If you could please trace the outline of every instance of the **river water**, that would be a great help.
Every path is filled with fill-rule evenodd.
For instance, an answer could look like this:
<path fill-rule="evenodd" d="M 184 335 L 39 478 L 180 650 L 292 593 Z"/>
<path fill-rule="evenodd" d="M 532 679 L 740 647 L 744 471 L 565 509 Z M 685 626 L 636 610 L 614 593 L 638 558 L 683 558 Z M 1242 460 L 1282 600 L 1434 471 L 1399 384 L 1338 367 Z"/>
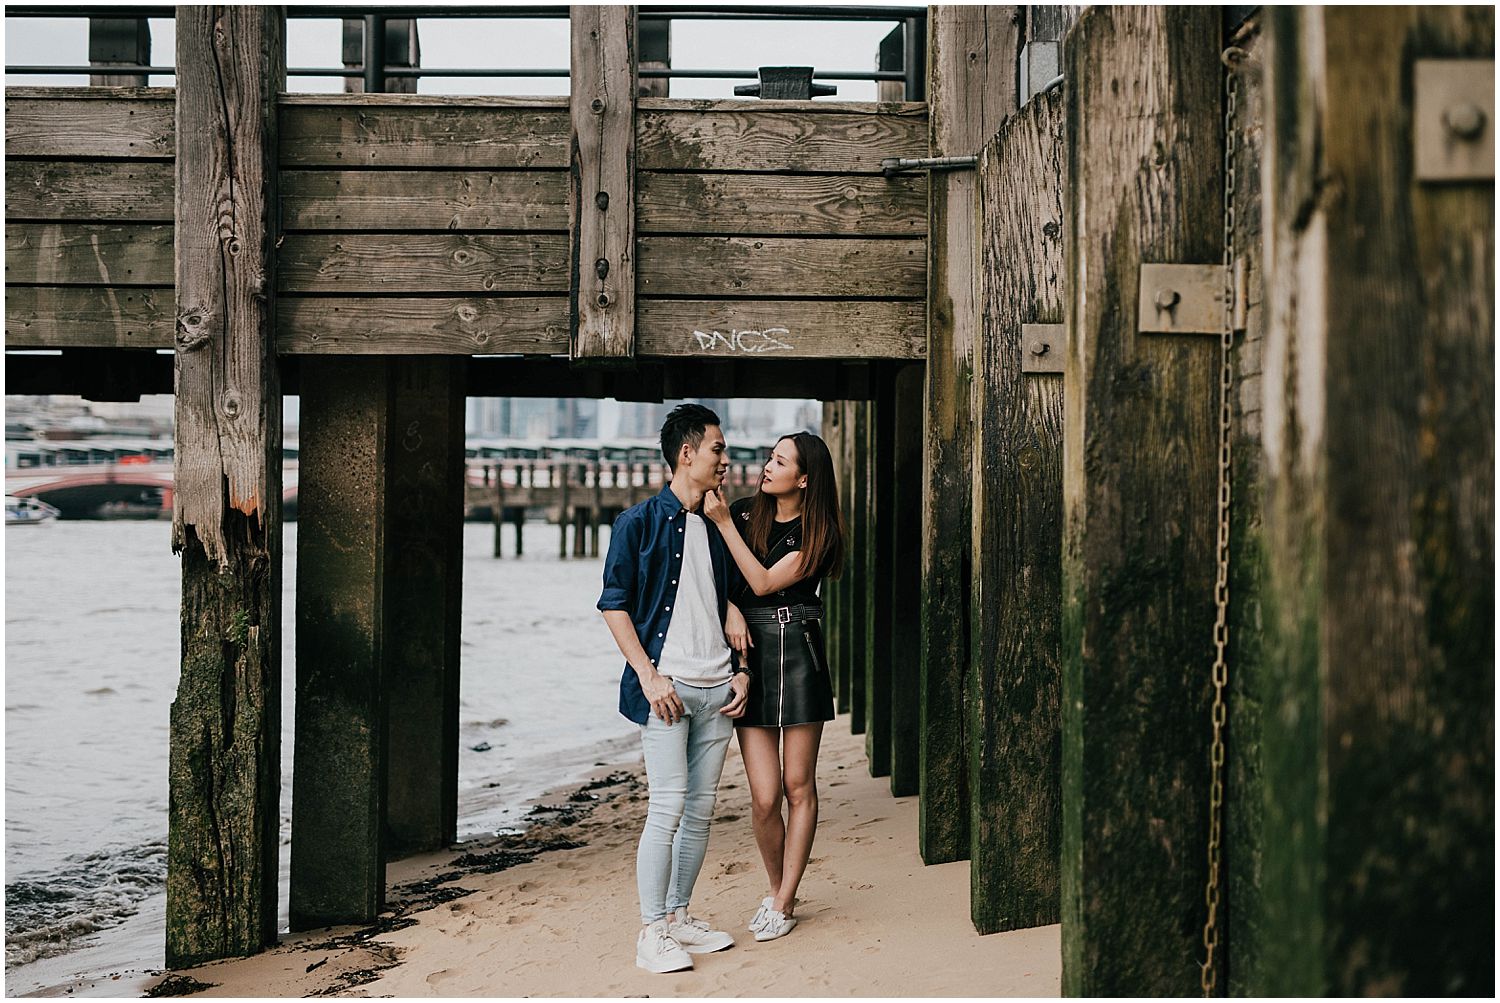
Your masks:
<path fill-rule="evenodd" d="M 162 966 L 169 711 L 178 678 L 180 573 L 167 522 L 78 521 L 5 531 L 5 898 L 7 994 L 43 990 L 78 972 L 139 971 Z M 525 557 L 514 559 L 512 530 L 506 529 L 504 559 L 492 558 L 493 529 L 485 524 L 465 524 L 464 538 L 459 815 L 460 839 L 516 827 L 531 800 L 596 768 L 639 759 L 634 727 L 615 710 L 621 661 L 594 605 L 600 589 L 601 559 L 558 559 L 557 528 L 535 523 L 525 527 Z M 296 523 L 284 527 L 282 866 L 282 930 L 286 928 L 294 709 L 294 614 Z"/>

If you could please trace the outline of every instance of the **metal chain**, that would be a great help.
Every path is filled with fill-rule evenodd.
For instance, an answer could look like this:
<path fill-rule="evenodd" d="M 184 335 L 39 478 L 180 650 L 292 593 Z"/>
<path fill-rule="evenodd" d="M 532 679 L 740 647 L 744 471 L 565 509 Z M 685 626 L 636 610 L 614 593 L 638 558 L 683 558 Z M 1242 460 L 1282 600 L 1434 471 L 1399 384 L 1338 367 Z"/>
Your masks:
<path fill-rule="evenodd" d="M 1202 940 L 1207 955 L 1201 965 L 1201 985 L 1205 998 L 1214 995 L 1219 977 L 1215 953 L 1220 940 L 1219 907 L 1221 888 L 1225 748 L 1224 729 L 1227 719 L 1226 693 L 1228 677 L 1226 654 L 1228 639 L 1231 438 L 1235 288 L 1234 280 L 1236 220 L 1235 214 L 1238 76 L 1235 61 L 1244 57 L 1244 51 L 1232 46 L 1221 54 L 1225 67 L 1223 238 L 1223 324 L 1220 339 L 1219 417 L 1215 604 L 1212 725 L 1207 884 L 1205 892 L 1207 911 Z"/>

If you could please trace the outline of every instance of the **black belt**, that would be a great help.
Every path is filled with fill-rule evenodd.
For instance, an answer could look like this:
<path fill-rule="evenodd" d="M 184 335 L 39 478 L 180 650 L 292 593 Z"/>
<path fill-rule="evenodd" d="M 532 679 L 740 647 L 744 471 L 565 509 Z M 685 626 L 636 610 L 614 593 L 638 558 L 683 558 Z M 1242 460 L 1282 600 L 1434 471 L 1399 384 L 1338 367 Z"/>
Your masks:
<path fill-rule="evenodd" d="M 811 620 L 820 620 L 824 614 L 821 604 L 796 604 L 782 607 L 759 607 L 742 610 L 746 623 L 774 623 L 783 624 Z"/>

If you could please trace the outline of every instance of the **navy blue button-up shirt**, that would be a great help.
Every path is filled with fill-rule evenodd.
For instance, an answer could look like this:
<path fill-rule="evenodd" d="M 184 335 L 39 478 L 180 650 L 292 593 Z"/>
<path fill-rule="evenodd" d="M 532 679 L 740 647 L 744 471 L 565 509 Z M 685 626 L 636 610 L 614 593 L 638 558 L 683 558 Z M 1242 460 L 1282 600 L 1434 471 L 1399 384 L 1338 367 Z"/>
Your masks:
<path fill-rule="evenodd" d="M 603 590 L 596 607 L 600 610 L 623 610 L 629 612 L 640 641 L 653 665 L 658 664 L 680 582 L 687 511 L 668 485 L 659 494 L 624 511 L 615 521 L 603 576 Z M 743 580 L 714 522 L 705 519 L 720 622 L 724 619 L 729 595 Z M 619 711 L 638 725 L 647 724 L 651 710 L 634 669 L 627 662 L 621 679 Z"/>

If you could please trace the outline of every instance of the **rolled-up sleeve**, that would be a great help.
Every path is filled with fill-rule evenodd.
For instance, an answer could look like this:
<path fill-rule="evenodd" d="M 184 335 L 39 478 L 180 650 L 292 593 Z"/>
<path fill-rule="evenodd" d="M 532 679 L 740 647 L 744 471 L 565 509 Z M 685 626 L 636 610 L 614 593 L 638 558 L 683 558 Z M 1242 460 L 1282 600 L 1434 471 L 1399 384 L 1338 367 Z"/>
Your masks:
<path fill-rule="evenodd" d="M 614 523 L 603 575 L 603 588 L 596 608 L 600 610 L 623 610 L 629 612 L 634 610 L 637 584 L 640 520 L 632 510 L 627 510 Z"/>

